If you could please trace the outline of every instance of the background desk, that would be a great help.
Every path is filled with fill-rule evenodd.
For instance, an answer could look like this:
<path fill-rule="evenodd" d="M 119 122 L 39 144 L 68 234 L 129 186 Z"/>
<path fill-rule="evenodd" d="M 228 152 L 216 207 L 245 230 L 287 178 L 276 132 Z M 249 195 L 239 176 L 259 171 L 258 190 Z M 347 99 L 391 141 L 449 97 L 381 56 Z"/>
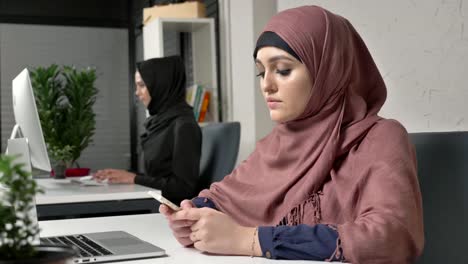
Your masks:
<path fill-rule="evenodd" d="M 153 213 L 158 212 L 159 203 L 148 195 L 147 191 L 154 189 L 135 184 L 110 184 L 102 186 L 84 186 L 77 183 L 71 183 L 69 179 L 60 180 L 50 179 L 36 179 L 37 183 L 44 191 L 44 193 L 36 195 L 36 202 L 39 221 L 40 220 L 101 216 L 131 214 Z"/>
<path fill-rule="evenodd" d="M 303 261 L 288 261 L 270 260 L 258 257 L 253 258 L 246 256 L 221 256 L 204 254 L 193 248 L 185 248 L 178 243 L 173 236 L 164 217 L 160 214 L 146 214 L 142 215 L 133 215 L 90 218 L 72 219 L 49 221 L 40 221 L 39 225 L 41 229 L 41 237 L 81 233 L 111 231 L 116 230 L 125 231 L 155 245 L 164 248 L 168 256 L 157 258 L 152 258 L 143 260 L 127 261 L 118 263 L 149 263 L 164 263 L 168 264 L 177 263 L 189 263 L 194 264 L 201 263 L 205 264 L 216 263 L 224 263 L 228 264 L 233 263 L 237 264 L 252 263 L 256 264 L 260 263 L 283 264 L 281 263 L 302 264 L 324 263 L 325 262 Z"/>

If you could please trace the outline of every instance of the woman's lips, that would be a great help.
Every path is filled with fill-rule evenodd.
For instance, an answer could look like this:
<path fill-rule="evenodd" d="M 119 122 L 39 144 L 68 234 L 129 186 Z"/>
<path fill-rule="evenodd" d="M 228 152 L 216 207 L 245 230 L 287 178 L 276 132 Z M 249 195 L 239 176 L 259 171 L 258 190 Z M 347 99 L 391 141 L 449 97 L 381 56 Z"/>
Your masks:
<path fill-rule="evenodd" d="M 281 101 L 280 100 L 268 98 L 267 101 L 268 108 L 273 110 L 274 109 L 280 108 L 279 107 L 281 103 Z"/>

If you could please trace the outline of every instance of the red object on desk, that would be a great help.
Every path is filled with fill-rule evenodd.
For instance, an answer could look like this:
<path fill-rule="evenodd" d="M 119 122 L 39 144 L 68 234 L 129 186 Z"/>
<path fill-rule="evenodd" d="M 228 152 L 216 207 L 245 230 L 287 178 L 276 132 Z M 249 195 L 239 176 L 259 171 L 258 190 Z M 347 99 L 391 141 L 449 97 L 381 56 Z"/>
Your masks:
<path fill-rule="evenodd" d="M 89 175 L 90 171 L 90 168 L 69 168 L 65 170 L 65 173 L 66 177 L 78 177 L 85 176 Z"/>

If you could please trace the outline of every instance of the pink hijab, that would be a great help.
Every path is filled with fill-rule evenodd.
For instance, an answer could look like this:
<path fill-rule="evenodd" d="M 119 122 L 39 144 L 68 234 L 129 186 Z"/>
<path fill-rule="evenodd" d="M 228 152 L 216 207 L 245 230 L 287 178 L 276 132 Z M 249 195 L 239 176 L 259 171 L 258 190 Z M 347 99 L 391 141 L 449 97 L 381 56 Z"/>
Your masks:
<path fill-rule="evenodd" d="M 322 223 L 322 210 L 320 200 L 325 197 L 327 201 L 335 200 L 342 205 L 350 202 L 350 208 L 331 208 L 335 211 L 342 209 L 343 213 L 328 213 L 327 223 L 338 226 L 346 259 L 361 263 L 361 257 L 369 259 L 368 255 L 362 256 L 355 252 L 361 242 L 356 238 L 347 236 L 355 231 L 343 231 L 339 224 L 343 222 L 356 220 L 357 211 L 355 207 L 356 201 L 345 200 L 353 196 L 352 189 L 342 185 L 346 180 L 335 179 L 332 175 L 343 175 L 334 172 L 337 162 L 348 159 L 351 150 L 355 150 L 376 124 L 385 121 L 377 115 L 386 98 L 386 86 L 366 46 L 351 24 L 342 17 L 316 6 L 304 6 L 283 11 L 271 18 L 264 30 L 276 33 L 291 47 L 308 69 L 313 85 L 311 98 L 303 114 L 295 120 L 277 125 L 269 135 L 259 141 L 253 153 L 221 182 L 212 184 L 209 190 L 202 191 L 199 196 L 212 199 L 217 208 L 231 216 L 240 224 L 250 226 L 288 224 L 312 224 Z M 422 235 L 421 204 L 415 169 L 415 162 L 408 150 L 410 158 L 405 165 L 411 169 L 410 182 L 416 198 L 416 215 L 413 222 L 418 230 L 417 239 Z M 353 164 L 353 169 L 343 173 L 355 182 L 361 182 L 367 176 L 363 174 L 352 175 L 360 167 L 368 166 L 367 162 Z M 328 183 L 333 188 L 333 192 L 323 193 L 324 185 Z M 418 245 L 419 249 L 414 249 L 408 254 L 413 257 L 419 253 L 423 245 Z M 402 137 L 407 139 L 407 135 L 403 128 Z M 333 198 L 326 197 L 329 193 L 333 193 Z M 337 206 L 330 202 L 326 206 Z M 355 211 L 345 213 L 346 209 Z M 397 149 L 393 156 L 401 150 Z M 407 146 L 400 147 L 406 150 Z"/>

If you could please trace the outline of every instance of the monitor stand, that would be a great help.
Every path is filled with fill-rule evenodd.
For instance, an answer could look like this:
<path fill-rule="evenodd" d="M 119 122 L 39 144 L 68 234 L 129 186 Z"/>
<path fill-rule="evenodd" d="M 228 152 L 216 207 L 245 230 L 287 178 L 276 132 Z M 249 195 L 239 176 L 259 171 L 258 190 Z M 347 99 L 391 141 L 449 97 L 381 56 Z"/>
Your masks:
<path fill-rule="evenodd" d="M 9 139 L 8 140 L 6 149 L 5 154 L 13 156 L 17 156 L 12 163 L 16 164 L 21 163 L 23 164 L 23 169 L 27 172 L 31 174 L 32 170 L 30 156 L 29 144 L 27 139 L 22 136 L 21 130 L 19 125 L 15 124 L 13 128 Z"/>
<path fill-rule="evenodd" d="M 23 169 L 29 173 L 35 178 L 50 178 L 50 172 L 45 172 L 41 170 L 36 169 L 32 169 L 30 157 L 30 151 L 29 146 L 28 139 L 23 137 L 21 130 L 18 124 L 16 124 L 13 129 L 9 139 L 7 143 L 7 147 L 5 153 L 6 154 L 18 157 L 14 159 L 14 164 L 20 163 L 24 164 Z"/>
<path fill-rule="evenodd" d="M 28 141 L 27 140 L 26 138 L 11 138 L 8 140 L 6 154 L 13 156 L 18 156 L 13 160 L 14 164 L 22 163 L 23 164 L 23 168 L 26 172 L 30 173 L 32 172 Z"/>

